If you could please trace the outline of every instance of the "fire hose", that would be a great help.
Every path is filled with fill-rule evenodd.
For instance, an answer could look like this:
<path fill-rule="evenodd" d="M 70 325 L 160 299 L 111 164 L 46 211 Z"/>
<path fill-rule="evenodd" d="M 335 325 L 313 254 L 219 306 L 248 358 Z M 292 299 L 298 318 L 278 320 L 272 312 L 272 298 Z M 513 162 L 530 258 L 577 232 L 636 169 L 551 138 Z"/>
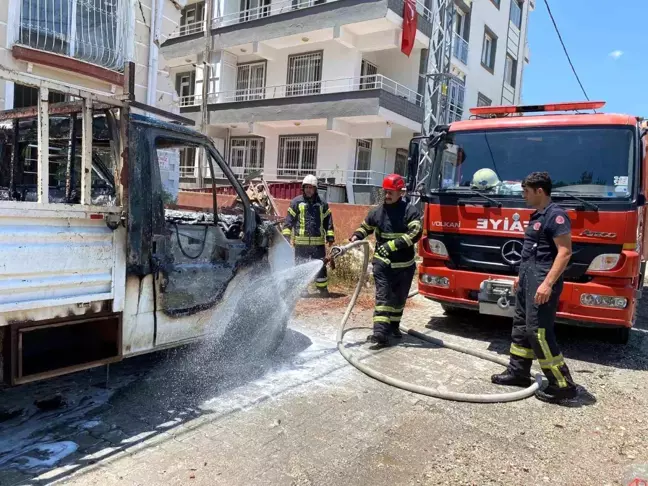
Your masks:
<path fill-rule="evenodd" d="M 530 397 L 538 390 L 542 382 L 542 374 L 536 374 L 534 383 L 527 388 L 512 392 L 492 394 L 475 394 L 446 391 L 407 382 L 387 375 L 374 369 L 363 363 L 346 348 L 343 343 L 344 335 L 351 329 L 346 329 L 347 322 L 365 283 L 369 262 L 369 243 L 366 239 L 341 246 L 333 247 L 327 260 L 332 262 L 352 249 L 362 246 L 364 256 L 361 274 L 354 292 L 341 321 L 337 336 L 337 348 L 340 353 L 350 364 L 363 373 L 386 384 L 415 393 L 437 398 L 455 401 L 478 403 L 493 403 L 514 401 Z M 509 365 L 507 360 L 487 352 L 472 349 L 433 337 L 401 325 L 400 330 L 408 335 L 433 344 L 505 366 Z M 414 292 L 407 297 L 410 298 L 419 292 Z"/>

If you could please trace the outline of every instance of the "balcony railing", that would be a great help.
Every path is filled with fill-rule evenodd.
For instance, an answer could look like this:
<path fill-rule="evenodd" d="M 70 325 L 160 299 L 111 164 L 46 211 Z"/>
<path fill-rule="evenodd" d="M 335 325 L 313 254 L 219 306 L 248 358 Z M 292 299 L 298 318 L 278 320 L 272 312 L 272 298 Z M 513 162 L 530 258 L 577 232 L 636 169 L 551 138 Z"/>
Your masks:
<path fill-rule="evenodd" d="M 279 168 L 268 170 L 256 167 L 231 167 L 232 172 L 238 177 L 242 179 L 252 173 L 261 170 L 263 178 L 267 181 L 285 181 L 290 180 L 301 181 L 305 175 L 314 174 L 320 181 L 331 184 L 346 184 L 348 181 L 355 185 L 373 186 L 380 187 L 386 174 L 382 172 L 370 170 L 353 170 L 329 169 L 321 170 L 317 169 Z M 180 177 L 186 180 L 197 177 L 198 167 L 180 167 Z M 203 178 L 210 179 L 210 174 L 209 167 L 203 167 Z M 215 168 L 215 178 L 225 178 L 224 174 L 219 170 Z"/>
<path fill-rule="evenodd" d="M 169 38 L 173 38 L 180 37 L 187 35 L 204 32 L 205 26 L 205 22 L 206 21 L 202 20 L 197 21 L 181 25 L 171 34 L 170 33 Z"/>
<path fill-rule="evenodd" d="M 464 64 L 467 64 L 468 60 L 468 48 L 469 46 L 468 42 L 455 32 L 453 42 L 453 55 Z"/>
<path fill-rule="evenodd" d="M 354 78 L 348 78 L 264 87 L 243 89 L 239 90 L 214 93 L 209 95 L 209 103 L 227 103 L 269 99 L 286 98 L 324 94 L 350 92 L 373 89 L 383 90 L 418 106 L 422 106 L 423 98 L 419 93 L 382 75 L 373 75 Z M 198 95 L 180 97 L 180 107 L 199 105 L 202 97 Z"/>
<path fill-rule="evenodd" d="M 17 44 L 39 50 L 67 56 L 117 71 L 123 71 L 126 42 L 125 37 L 130 5 L 123 0 L 23 0 L 21 12 Z"/>
<path fill-rule="evenodd" d="M 327 3 L 336 2 L 340 0 L 278 0 L 269 4 L 234 12 L 215 18 L 212 23 L 212 28 L 217 28 L 239 24 L 263 18 L 279 15 L 296 10 L 300 10 Z M 205 25 L 204 19 L 183 26 L 179 26 L 168 38 L 176 38 L 204 31 Z M 417 1 L 416 7 L 418 14 L 431 22 L 432 17 L 432 11 L 425 6 L 422 2 Z M 403 12 L 396 12 L 400 15 Z"/>

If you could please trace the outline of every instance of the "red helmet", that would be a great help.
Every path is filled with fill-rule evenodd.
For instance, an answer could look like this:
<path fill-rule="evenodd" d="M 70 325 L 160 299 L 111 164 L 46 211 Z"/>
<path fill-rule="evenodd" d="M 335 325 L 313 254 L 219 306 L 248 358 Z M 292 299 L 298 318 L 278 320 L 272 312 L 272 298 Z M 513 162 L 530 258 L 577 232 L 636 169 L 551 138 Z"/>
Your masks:
<path fill-rule="evenodd" d="M 382 187 L 386 190 L 390 190 L 399 191 L 405 188 L 405 181 L 403 177 L 397 174 L 390 174 L 384 178 Z"/>

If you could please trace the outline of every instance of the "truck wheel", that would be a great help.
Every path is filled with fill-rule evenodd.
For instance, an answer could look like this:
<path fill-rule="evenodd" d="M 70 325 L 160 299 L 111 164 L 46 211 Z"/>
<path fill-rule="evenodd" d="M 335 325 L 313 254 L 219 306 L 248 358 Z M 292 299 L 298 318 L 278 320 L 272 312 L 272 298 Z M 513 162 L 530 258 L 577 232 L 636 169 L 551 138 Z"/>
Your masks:
<path fill-rule="evenodd" d="M 471 311 L 468 310 L 463 308 L 450 305 L 446 304 L 441 304 L 441 306 L 445 314 L 449 316 L 458 316 L 465 315 Z"/>
<path fill-rule="evenodd" d="M 624 345 L 628 343 L 630 332 L 630 327 L 621 327 L 611 330 L 612 335 L 610 341 L 614 344 L 620 344 Z"/>

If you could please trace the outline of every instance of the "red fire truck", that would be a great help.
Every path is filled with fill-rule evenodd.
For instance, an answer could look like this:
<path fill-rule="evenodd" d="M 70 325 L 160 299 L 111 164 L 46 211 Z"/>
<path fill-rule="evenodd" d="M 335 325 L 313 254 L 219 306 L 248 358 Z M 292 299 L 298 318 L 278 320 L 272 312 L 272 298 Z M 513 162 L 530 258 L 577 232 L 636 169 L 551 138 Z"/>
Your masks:
<path fill-rule="evenodd" d="M 425 234 L 418 247 L 423 260 L 419 270 L 419 293 L 440 303 L 448 314 L 467 309 L 490 315 L 512 316 L 514 307 L 513 279 L 517 273 L 525 228 L 532 212 L 522 197 L 521 180 L 532 171 L 548 171 L 554 183 L 552 199 L 567 210 L 572 224 L 573 255 L 565 272 L 565 283 L 558 308 L 557 321 L 570 324 L 609 327 L 612 342 L 626 343 L 635 319 L 645 271 L 645 196 L 648 183 L 642 119 L 628 115 L 599 113 L 605 102 L 585 102 L 530 106 L 479 107 L 471 109 L 472 119 L 437 127 L 431 139 L 414 139 L 410 146 L 410 160 L 418 160 L 421 143 L 428 144 L 431 161 L 425 175 L 426 182 L 417 186 L 425 207 L 424 220 Z M 485 189 L 473 183 L 475 173 L 485 168 L 495 174 L 495 181 Z"/>

